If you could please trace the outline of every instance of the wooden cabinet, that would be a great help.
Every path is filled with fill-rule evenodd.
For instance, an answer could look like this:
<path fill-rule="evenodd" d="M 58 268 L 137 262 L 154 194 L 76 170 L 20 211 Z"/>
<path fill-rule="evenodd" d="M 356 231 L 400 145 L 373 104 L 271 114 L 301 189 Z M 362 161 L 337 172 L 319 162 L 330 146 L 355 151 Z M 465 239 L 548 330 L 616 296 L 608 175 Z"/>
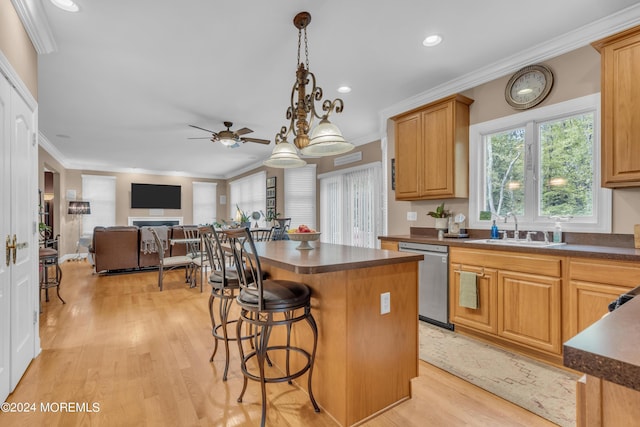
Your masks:
<path fill-rule="evenodd" d="M 474 101 L 461 95 L 454 95 L 392 118 L 395 125 L 395 134 L 396 200 L 407 200 L 437 199 L 459 197 L 468 197 L 468 157 L 469 105 Z"/>
<path fill-rule="evenodd" d="M 602 135 L 601 139 L 602 173 L 602 186 L 612 188 L 621 187 L 640 186 L 640 122 L 637 118 L 637 113 L 640 109 L 640 52 L 640 26 L 593 43 L 593 45 L 601 54 Z"/>
<path fill-rule="evenodd" d="M 511 341 L 556 354 L 561 354 L 562 350 L 561 345 L 561 278 L 528 273 L 500 270 L 498 277 L 498 335 Z M 537 261 L 532 259 L 532 265 Z M 539 260 L 544 263 L 549 260 Z"/>
<path fill-rule="evenodd" d="M 398 242 L 385 240 L 382 240 L 381 243 L 381 249 L 388 250 L 398 251 Z"/>
<path fill-rule="evenodd" d="M 571 258 L 569 262 L 569 337 L 572 337 L 599 319 L 608 312 L 608 305 L 622 294 L 639 285 L 640 285 L 640 267 L 637 263 L 620 261 L 597 260 L 585 258 Z"/>
<path fill-rule="evenodd" d="M 493 250 L 482 250 L 451 247 L 450 252 L 450 321 L 459 329 L 469 332 L 479 332 L 486 338 L 510 347 L 514 344 L 526 354 L 528 348 L 537 356 L 541 354 L 547 355 L 549 360 L 558 360 L 562 352 L 562 329 L 561 325 L 562 303 L 562 265 L 564 258 L 526 253 L 515 253 Z M 460 275 L 460 271 L 475 272 L 478 276 L 479 307 L 476 311 L 458 306 Z"/>
<path fill-rule="evenodd" d="M 464 325 L 474 329 L 493 334 L 497 334 L 497 270 L 475 265 L 456 263 L 450 263 L 450 322 L 456 325 Z M 474 273 L 477 277 L 478 299 L 478 308 L 474 309 L 463 307 L 458 304 L 460 293 L 460 273 L 464 271 Z"/>

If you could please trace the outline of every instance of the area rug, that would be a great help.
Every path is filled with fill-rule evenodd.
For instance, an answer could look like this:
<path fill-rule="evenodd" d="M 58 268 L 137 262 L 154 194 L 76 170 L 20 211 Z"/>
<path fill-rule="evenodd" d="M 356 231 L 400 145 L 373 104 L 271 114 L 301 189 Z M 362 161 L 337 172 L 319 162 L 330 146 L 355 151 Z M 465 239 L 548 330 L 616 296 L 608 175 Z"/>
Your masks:
<path fill-rule="evenodd" d="M 552 367 L 523 356 L 517 355 L 439 327 L 420 321 L 420 359 L 425 361 L 530 411 L 560 426 L 567 427 L 575 426 L 575 389 L 578 376 L 558 368 Z"/>

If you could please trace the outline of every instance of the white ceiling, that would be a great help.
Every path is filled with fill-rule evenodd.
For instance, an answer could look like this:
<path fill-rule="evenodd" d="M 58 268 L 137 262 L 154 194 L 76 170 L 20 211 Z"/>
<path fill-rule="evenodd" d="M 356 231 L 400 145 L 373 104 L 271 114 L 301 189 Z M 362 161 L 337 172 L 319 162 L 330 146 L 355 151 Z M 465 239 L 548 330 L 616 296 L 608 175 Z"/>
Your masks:
<path fill-rule="evenodd" d="M 57 9 L 47 0 L 41 1 L 55 49 L 38 57 L 38 82 L 39 126 L 45 147 L 68 168 L 97 170 L 178 173 L 194 176 L 228 178 L 260 164 L 271 153 L 275 133 L 287 122 L 285 117 L 295 76 L 298 32 L 291 22 L 296 13 L 309 10 L 313 18 L 308 30 L 310 65 L 326 98 L 343 97 L 344 113 L 331 116 L 348 140 L 360 145 L 381 138 L 381 118 L 432 98 L 448 95 L 447 90 L 462 90 L 509 73 L 524 65 L 553 57 L 640 20 L 637 0 L 540 0 L 533 2 L 506 0 L 399 0 L 393 1 L 348 0 L 256 0 L 216 1 L 120 0 L 100 1 L 76 0 L 82 11 L 74 14 Z M 247 126 L 255 131 L 247 136 L 272 140 L 269 146 L 247 143 L 234 150 L 205 139 L 188 139 L 209 136 L 188 124 L 218 131 L 223 129 L 222 121 L 233 121 L 235 130 Z M 444 39 L 442 45 L 427 50 L 421 42 L 430 33 L 440 33 Z M 343 96 L 336 89 L 346 83 L 354 90 Z M 12 0 L 27 3 L 39 0 Z"/>

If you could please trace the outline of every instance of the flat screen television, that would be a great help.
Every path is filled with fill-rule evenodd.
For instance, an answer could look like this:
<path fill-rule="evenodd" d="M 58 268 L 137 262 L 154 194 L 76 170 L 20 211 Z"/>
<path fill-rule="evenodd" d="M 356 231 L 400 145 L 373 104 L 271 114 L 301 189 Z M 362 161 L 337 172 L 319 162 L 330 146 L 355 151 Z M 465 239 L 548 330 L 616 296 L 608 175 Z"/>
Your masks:
<path fill-rule="evenodd" d="M 131 208 L 162 209 L 181 209 L 181 186 L 177 185 L 163 185 L 151 184 L 131 183 Z"/>

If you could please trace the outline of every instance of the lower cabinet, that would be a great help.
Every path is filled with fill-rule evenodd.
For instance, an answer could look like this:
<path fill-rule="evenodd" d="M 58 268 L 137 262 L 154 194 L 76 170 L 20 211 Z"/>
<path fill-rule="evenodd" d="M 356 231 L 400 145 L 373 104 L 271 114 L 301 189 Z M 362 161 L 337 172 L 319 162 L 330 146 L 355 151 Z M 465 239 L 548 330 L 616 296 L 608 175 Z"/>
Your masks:
<path fill-rule="evenodd" d="M 398 242 L 393 241 L 381 240 L 381 249 L 385 250 L 389 250 L 398 251 Z"/>
<path fill-rule="evenodd" d="M 450 247 L 450 321 L 465 332 L 480 332 L 483 337 L 510 347 L 515 344 L 520 351 L 530 349 L 535 356 L 548 355 L 550 359 L 557 361 L 562 352 L 562 329 L 561 324 L 562 302 L 562 263 L 565 258 L 524 253 L 514 253 L 492 250 L 482 250 Z M 479 304 L 477 310 L 459 306 L 460 284 L 460 275 L 462 271 L 475 273 Z"/>
<path fill-rule="evenodd" d="M 498 275 L 496 269 L 485 269 L 484 267 L 467 264 L 455 263 L 450 263 L 450 321 L 456 325 L 464 325 L 474 329 L 493 334 L 497 334 L 497 279 Z M 463 307 L 458 304 L 460 296 L 460 272 L 470 272 L 476 274 L 477 278 L 478 300 L 478 308 L 474 309 Z"/>
<path fill-rule="evenodd" d="M 498 335 L 521 344 L 555 354 L 561 354 L 561 289 L 562 279 L 558 277 L 552 277 L 513 271 L 500 271 L 498 275 Z"/>
<path fill-rule="evenodd" d="M 569 332 L 570 338 L 598 320 L 608 312 L 608 305 L 622 294 L 640 285 L 640 266 L 633 262 L 598 260 L 583 258 L 570 258 L 569 263 L 569 287 L 570 291 L 569 302 Z"/>

